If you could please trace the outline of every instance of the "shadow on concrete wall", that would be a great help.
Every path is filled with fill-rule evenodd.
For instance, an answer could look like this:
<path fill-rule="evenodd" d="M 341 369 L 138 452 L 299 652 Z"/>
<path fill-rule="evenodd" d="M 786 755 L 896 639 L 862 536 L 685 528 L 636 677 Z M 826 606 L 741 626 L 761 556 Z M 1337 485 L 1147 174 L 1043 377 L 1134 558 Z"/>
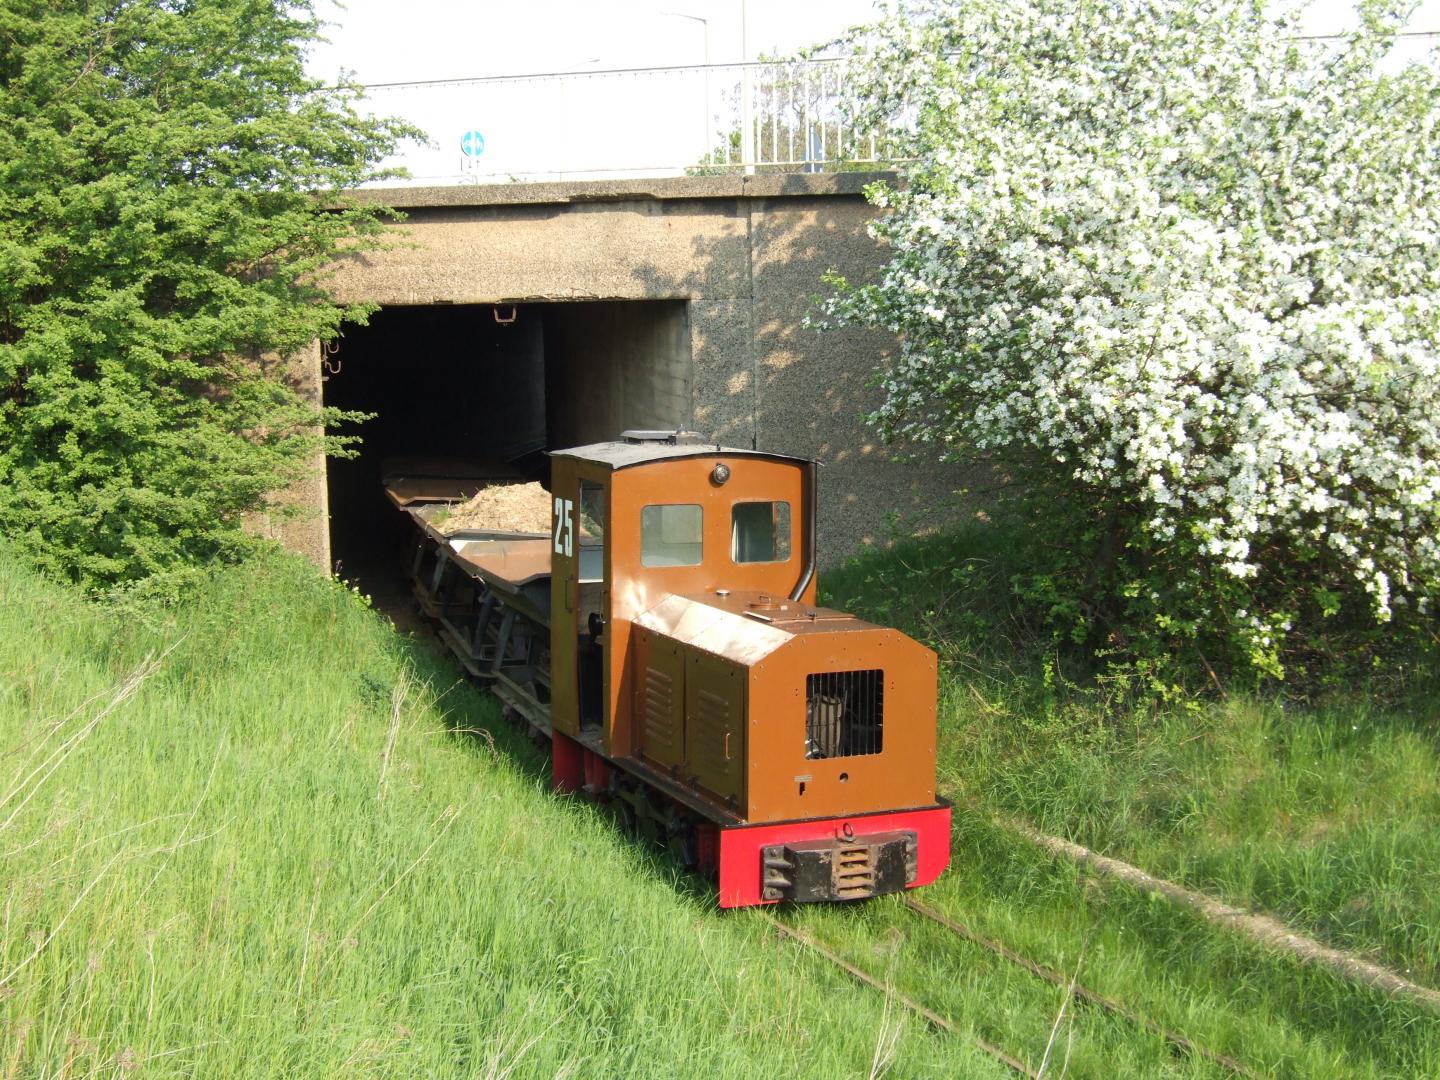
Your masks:
<path fill-rule="evenodd" d="M 513 185 L 486 191 L 439 189 L 413 194 L 413 214 L 389 253 L 357 256 L 339 269 L 337 282 L 345 299 L 375 299 L 387 304 L 517 304 L 574 301 L 682 301 L 692 360 L 690 425 L 721 442 L 817 457 L 825 462 L 822 526 L 830 561 L 861 547 L 944 525 L 963 512 L 955 495 L 967 474 L 911 447 L 882 445 L 861 418 L 880 402 L 869 380 L 896 345 L 887 335 L 856 329 L 821 334 L 806 326 L 827 270 L 836 269 L 854 281 L 872 280 L 883 258 L 863 226 L 875 212 L 860 198 L 858 186 L 871 176 L 789 176 L 552 185 Z M 579 341 L 577 371 L 593 360 L 590 337 Z M 615 350 L 618 364 L 639 364 Z"/>
<path fill-rule="evenodd" d="M 774 451 L 814 457 L 822 461 L 821 559 L 829 563 L 865 547 L 945 527 L 971 511 L 956 492 L 968 483 L 969 470 L 937 462 L 934 451 L 907 445 L 885 446 L 864 419 L 882 400 L 871 378 L 888 362 L 896 343 L 887 334 L 856 328 L 822 332 L 804 324 L 807 316 L 817 314 L 825 273 L 836 269 L 854 283 L 874 281 L 880 269 L 875 243 L 862 228 L 870 210 L 853 203 L 853 215 L 837 216 L 834 199 L 799 198 L 776 200 L 737 200 L 734 211 L 750 240 L 744 274 L 736 275 L 714 269 L 733 260 L 732 248 L 699 238 L 693 245 L 693 267 L 679 276 L 647 261 L 632 267 L 637 287 L 648 295 L 686 297 L 690 299 L 695 387 L 695 428 L 722 442 Z M 734 280 L 733 290 L 708 291 L 707 284 Z"/>

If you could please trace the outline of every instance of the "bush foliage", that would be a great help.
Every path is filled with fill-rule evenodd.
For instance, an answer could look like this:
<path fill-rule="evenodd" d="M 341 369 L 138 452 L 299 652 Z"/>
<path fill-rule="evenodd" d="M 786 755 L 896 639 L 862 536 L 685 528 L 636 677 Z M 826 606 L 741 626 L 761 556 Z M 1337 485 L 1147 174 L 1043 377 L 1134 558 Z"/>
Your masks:
<path fill-rule="evenodd" d="M 1408 11 L 1363 3 L 1359 29 L 1341 43 L 1302 41 L 1295 11 L 1269 12 L 1262 0 L 915 1 L 854 36 L 859 73 L 849 87 L 853 117 L 863 128 L 888 130 L 909 159 L 904 186 L 871 188 L 891 257 L 878 283 L 854 287 L 836 278 L 827 318 L 876 326 L 900 335 L 901 347 L 879 378 L 884 400 L 872 419 L 884 434 L 929 447 L 942 457 L 997 465 L 1009 508 L 1023 523 L 1039 559 L 1016 583 L 1049 614 L 1053 629 L 1092 648 L 1162 666 L 1183 652 L 1270 677 L 1383 647 L 1427 626 L 1440 579 L 1440 81 L 1434 63 L 1400 68 L 1385 59 Z"/>
<path fill-rule="evenodd" d="M 240 519 L 296 476 L 301 463 L 320 448 L 324 423 L 337 419 L 303 400 L 282 380 L 288 357 L 336 335 L 341 319 L 365 314 L 338 306 L 326 295 L 321 270 L 349 245 L 374 241 L 382 214 L 372 207 L 321 205 L 315 193 L 350 188 L 370 177 L 406 129 L 356 114 L 351 89 L 327 89 L 304 75 L 304 52 L 319 30 L 310 5 L 279 0 L 15 0 L 0 9 L 0 526 L 48 568 L 93 587 L 131 581 L 243 549 Z"/>

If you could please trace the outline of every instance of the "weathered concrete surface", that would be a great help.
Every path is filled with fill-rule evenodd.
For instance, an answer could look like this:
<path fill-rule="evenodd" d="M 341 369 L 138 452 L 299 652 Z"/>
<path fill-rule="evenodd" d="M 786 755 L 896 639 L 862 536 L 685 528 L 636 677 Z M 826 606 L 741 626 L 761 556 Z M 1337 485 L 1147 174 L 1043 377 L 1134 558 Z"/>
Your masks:
<path fill-rule="evenodd" d="M 628 428 L 655 429 L 686 427 L 691 424 L 692 400 L 689 336 L 683 301 L 642 304 L 601 302 L 545 308 L 544 350 L 547 388 L 547 430 L 551 445 L 583 445 L 613 438 L 618 431 Z M 565 387 L 574 388 L 572 393 L 552 392 Z"/>
<path fill-rule="evenodd" d="M 287 547 L 328 570 L 330 566 L 329 507 L 325 455 L 318 450 L 312 460 L 310 471 L 270 500 L 273 510 L 246 515 L 246 528 L 255 535 L 278 540 Z M 321 347 L 317 341 L 304 354 L 292 360 L 287 383 L 299 394 L 317 402 L 321 401 Z"/>
<path fill-rule="evenodd" d="M 878 402 L 866 379 L 895 343 L 881 335 L 854 331 L 822 335 L 802 325 L 829 268 L 863 281 L 879 268 L 884 255 L 864 228 L 874 211 L 863 199 L 862 187 L 882 174 L 739 176 L 365 191 L 353 196 L 405 210 L 389 250 L 348 259 L 336 268 L 332 284 L 340 299 L 394 305 L 580 300 L 679 300 L 687 302 L 691 368 L 689 421 L 720 443 L 815 455 L 828 464 L 822 475 L 822 558 L 831 563 L 865 545 L 885 542 L 897 517 L 906 534 L 950 518 L 961 477 L 954 469 L 897 465 L 894 449 L 879 446 L 860 418 Z M 325 542 L 303 522 L 290 533 L 292 545 L 313 552 Z"/>
<path fill-rule="evenodd" d="M 406 208 L 445 206 L 496 206 L 529 204 L 560 205 L 634 199 L 670 200 L 675 199 L 769 198 L 787 196 L 840 195 L 862 197 L 864 186 L 878 179 L 893 179 L 894 173 L 885 172 L 749 175 L 739 173 L 711 176 L 660 178 L 628 178 L 587 181 L 567 181 L 422 188 L 372 188 L 349 193 L 347 198 L 356 202 Z"/>
<path fill-rule="evenodd" d="M 862 547 L 940 524 L 954 513 L 953 491 L 962 483 L 956 470 L 898 464 L 894 448 L 882 447 L 860 417 L 877 407 L 880 397 L 867 380 L 896 344 L 889 336 L 859 329 L 819 333 L 803 324 L 806 316 L 814 313 L 823 273 L 836 269 L 852 282 L 870 281 L 883 255 L 864 227 L 871 210 L 864 202 L 820 196 L 758 200 L 752 211 L 752 314 L 759 386 L 756 428 L 760 445 L 823 460 L 820 528 L 822 561 L 832 562 Z"/>

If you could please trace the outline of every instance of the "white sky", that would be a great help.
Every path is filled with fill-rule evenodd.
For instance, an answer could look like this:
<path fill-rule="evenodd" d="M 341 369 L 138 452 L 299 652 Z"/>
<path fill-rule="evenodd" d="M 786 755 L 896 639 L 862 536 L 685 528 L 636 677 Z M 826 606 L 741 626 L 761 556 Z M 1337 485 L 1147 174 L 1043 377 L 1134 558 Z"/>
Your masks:
<path fill-rule="evenodd" d="M 456 0 L 319 0 L 318 13 L 327 23 L 327 42 L 314 47 L 308 67 L 315 76 L 332 81 L 342 68 L 364 84 L 503 75 L 702 64 L 707 54 L 712 65 L 741 61 L 743 13 L 749 56 L 782 55 L 832 38 L 874 14 L 872 0 L 494 0 L 464 3 Z M 411 147 L 402 159 L 421 182 L 455 182 L 460 171 L 459 139 L 466 130 L 481 131 L 487 143 L 478 161 L 491 179 L 539 170 L 574 170 L 577 161 L 603 169 L 622 152 L 635 167 L 695 162 L 706 150 L 708 112 L 711 130 L 725 126 L 719 115 L 720 76 L 705 86 L 697 79 L 646 80 L 588 79 L 552 83 L 374 91 L 371 101 L 377 112 L 404 116 L 431 133 L 432 147 Z M 1310 30 L 1329 34 L 1354 23 L 1351 0 L 1316 0 L 1310 11 Z M 1424 0 L 1409 27 L 1413 30 L 1440 31 L 1440 0 Z M 1436 41 L 1411 41 L 1404 51 L 1417 54 Z"/>
<path fill-rule="evenodd" d="M 742 6 L 746 15 L 750 57 L 785 52 L 839 35 L 848 26 L 866 21 L 875 9 L 869 0 L 748 0 L 597 0 L 553 0 L 457 2 L 450 0 L 351 0 L 344 4 L 322 0 L 318 14 L 335 25 L 326 32 L 332 43 L 316 49 L 309 68 L 317 75 L 330 78 L 342 66 L 364 83 L 557 71 L 580 67 L 617 68 L 699 64 L 704 61 L 707 29 L 711 63 L 740 62 Z M 662 13 L 683 13 L 707 20 L 707 24 Z"/>

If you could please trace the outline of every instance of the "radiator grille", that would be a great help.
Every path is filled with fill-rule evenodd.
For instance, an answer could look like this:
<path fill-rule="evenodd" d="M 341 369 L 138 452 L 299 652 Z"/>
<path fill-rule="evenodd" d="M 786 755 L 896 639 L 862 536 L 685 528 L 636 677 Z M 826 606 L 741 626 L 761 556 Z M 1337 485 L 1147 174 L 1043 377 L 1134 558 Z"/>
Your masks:
<path fill-rule="evenodd" d="M 807 676 L 806 695 L 806 759 L 814 759 L 873 755 L 882 752 L 883 730 L 883 671 L 876 669 L 814 674 Z"/>

